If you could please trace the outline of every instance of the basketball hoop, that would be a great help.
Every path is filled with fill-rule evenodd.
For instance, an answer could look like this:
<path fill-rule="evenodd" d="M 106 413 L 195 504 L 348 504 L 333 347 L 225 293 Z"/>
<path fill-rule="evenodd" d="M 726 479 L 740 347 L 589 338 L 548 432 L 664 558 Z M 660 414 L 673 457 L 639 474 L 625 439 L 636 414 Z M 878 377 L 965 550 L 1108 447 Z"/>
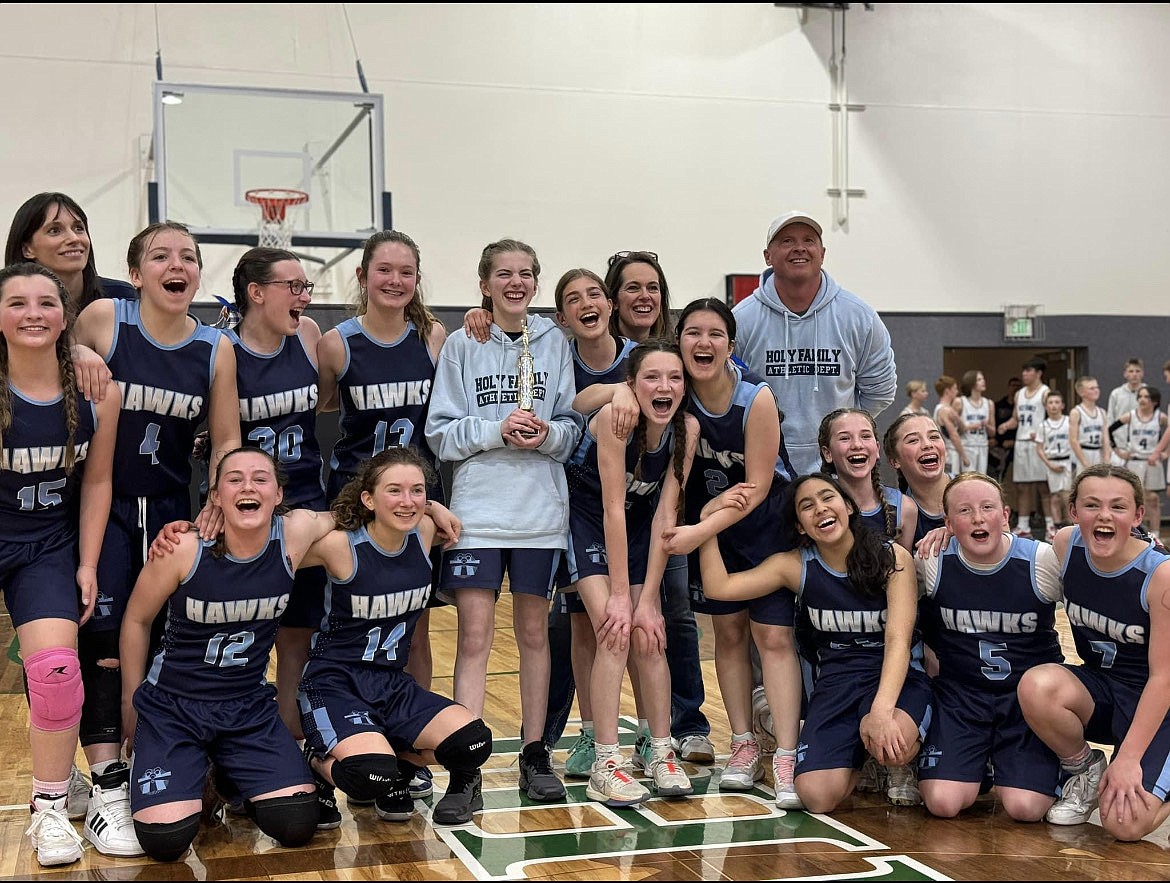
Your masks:
<path fill-rule="evenodd" d="M 292 219 L 288 209 L 307 203 L 309 199 L 309 194 L 301 190 L 285 188 L 258 188 L 249 190 L 245 194 L 245 200 L 261 207 L 261 219 L 257 246 L 288 249 L 292 246 Z"/>

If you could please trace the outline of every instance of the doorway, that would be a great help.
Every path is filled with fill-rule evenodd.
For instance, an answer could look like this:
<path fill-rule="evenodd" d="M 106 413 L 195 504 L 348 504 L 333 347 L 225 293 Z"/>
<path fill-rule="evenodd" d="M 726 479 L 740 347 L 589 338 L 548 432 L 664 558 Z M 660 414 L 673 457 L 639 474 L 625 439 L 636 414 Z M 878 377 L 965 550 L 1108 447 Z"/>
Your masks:
<path fill-rule="evenodd" d="M 994 401 L 1007 395 L 1009 379 L 1019 378 L 1021 365 L 1030 359 L 1041 358 L 1048 364 L 1043 379 L 1052 390 L 1062 392 L 1067 410 L 1076 403 L 1075 380 L 1083 373 L 1081 368 L 1086 362 L 1086 347 L 1045 347 L 1032 350 L 1026 347 L 944 347 L 943 372 L 961 383 L 963 375 L 972 369 L 983 372 L 987 385 L 986 395 Z"/>

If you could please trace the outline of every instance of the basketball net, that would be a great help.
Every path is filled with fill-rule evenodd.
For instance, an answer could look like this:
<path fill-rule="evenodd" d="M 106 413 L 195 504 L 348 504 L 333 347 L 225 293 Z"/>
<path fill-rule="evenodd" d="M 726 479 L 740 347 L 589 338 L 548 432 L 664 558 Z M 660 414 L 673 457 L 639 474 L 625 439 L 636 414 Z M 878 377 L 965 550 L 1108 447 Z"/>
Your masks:
<path fill-rule="evenodd" d="M 309 195 L 303 191 L 284 188 L 261 188 L 247 191 L 245 195 L 246 200 L 259 206 L 261 210 L 261 218 L 258 230 L 258 246 L 289 250 L 292 244 L 293 218 L 294 212 L 290 210 L 308 202 Z"/>

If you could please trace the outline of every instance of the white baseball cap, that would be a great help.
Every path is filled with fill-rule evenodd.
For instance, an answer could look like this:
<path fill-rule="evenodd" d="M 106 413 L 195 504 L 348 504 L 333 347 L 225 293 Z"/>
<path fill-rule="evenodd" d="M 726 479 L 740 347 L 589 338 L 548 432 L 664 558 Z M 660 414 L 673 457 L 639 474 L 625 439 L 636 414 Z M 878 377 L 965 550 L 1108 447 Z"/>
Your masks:
<path fill-rule="evenodd" d="M 815 230 L 818 236 L 822 236 L 823 232 L 820 224 L 806 213 L 794 210 L 781 215 L 773 220 L 769 226 L 765 246 L 769 246 L 777 234 L 785 227 L 795 223 L 802 223 L 806 224 Z"/>

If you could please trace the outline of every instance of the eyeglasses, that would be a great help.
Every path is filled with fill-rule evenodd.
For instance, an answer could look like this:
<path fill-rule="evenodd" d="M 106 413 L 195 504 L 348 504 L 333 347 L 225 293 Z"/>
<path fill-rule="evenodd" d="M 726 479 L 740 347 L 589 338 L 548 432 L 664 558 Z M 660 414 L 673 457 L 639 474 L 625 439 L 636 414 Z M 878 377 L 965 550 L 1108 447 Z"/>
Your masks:
<path fill-rule="evenodd" d="M 655 262 L 659 259 L 657 254 L 651 251 L 640 250 L 638 251 L 620 251 L 611 256 L 608 260 L 607 267 L 611 267 L 619 260 L 631 259 L 634 261 L 642 260 L 648 258 Z"/>
<path fill-rule="evenodd" d="M 296 279 L 291 280 L 273 280 L 258 284 L 265 285 L 287 285 L 292 296 L 299 296 L 303 293 L 311 294 L 315 287 L 315 283 Z"/>

